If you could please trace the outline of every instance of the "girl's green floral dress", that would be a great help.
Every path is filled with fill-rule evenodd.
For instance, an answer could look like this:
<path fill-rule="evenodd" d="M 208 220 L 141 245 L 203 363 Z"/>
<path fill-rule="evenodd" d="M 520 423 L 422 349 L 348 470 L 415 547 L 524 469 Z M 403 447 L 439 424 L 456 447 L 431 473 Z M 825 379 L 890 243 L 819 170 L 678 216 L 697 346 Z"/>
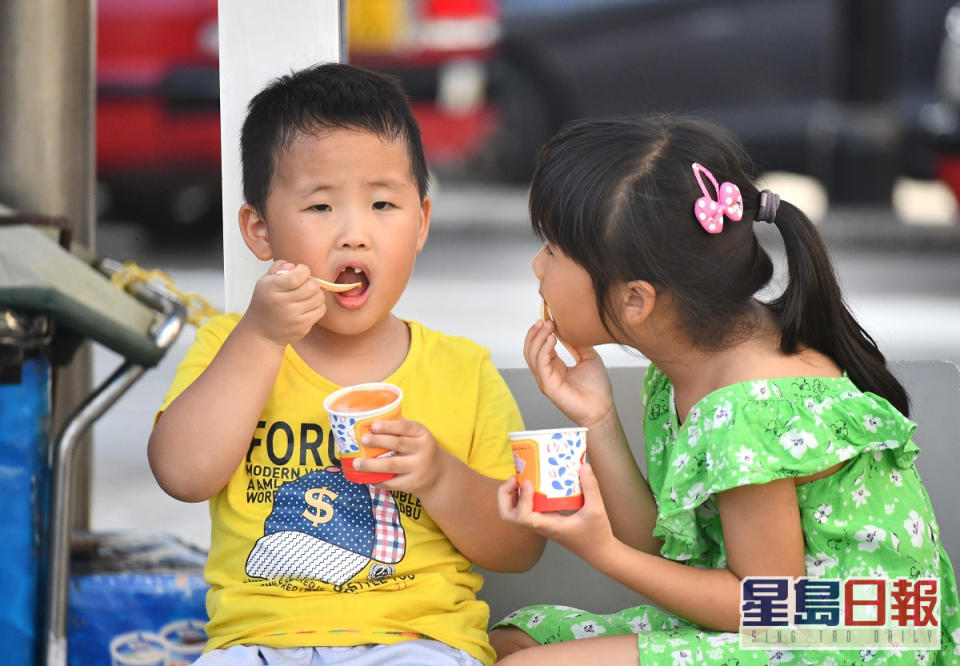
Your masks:
<path fill-rule="evenodd" d="M 645 376 L 643 402 L 646 457 L 650 485 L 659 507 L 654 535 L 664 540 L 661 555 L 696 567 L 723 568 L 727 563 L 715 493 L 739 486 L 813 474 L 847 460 L 847 464 L 832 475 L 796 487 L 805 541 L 807 578 L 940 578 L 941 650 L 740 650 L 738 634 L 708 631 L 652 606 L 640 606 L 605 616 L 560 606 L 532 606 L 516 611 L 496 625 L 518 627 L 542 643 L 630 633 L 637 634 L 641 663 L 680 666 L 695 663 L 726 664 L 898 664 L 960 664 L 960 616 L 955 576 L 940 539 L 931 504 L 913 463 L 920 449 L 910 440 L 916 426 L 880 396 L 859 391 L 848 378 L 792 378 L 742 382 L 711 393 L 697 403 L 681 426 L 676 413 L 672 386 L 662 372 L 652 365 Z"/>

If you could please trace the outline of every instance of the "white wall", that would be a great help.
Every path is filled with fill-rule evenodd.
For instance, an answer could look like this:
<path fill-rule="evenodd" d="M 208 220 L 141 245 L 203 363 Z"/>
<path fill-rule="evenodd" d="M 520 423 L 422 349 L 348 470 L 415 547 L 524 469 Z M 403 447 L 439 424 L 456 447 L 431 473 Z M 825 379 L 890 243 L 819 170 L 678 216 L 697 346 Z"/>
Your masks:
<path fill-rule="evenodd" d="M 248 101 L 272 78 L 315 63 L 338 61 L 340 56 L 340 9 L 338 0 L 219 0 L 219 49 L 223 219 L 223 235 L 225 306 L 227 311 L 242 312 L 246 308 L 256 280 L 268 266 L 254 257 L 244 243 L 238 231 L 237 214 L 242 201 L 242 193 L 239 137 Z"/>

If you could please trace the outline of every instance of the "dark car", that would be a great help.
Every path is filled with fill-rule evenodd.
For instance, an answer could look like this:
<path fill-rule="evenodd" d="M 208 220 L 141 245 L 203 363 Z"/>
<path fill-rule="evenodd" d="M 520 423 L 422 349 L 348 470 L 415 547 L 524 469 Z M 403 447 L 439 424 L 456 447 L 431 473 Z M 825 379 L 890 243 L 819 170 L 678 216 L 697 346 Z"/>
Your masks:
<path fill-rule="evenodd" d="M 218 230 L 220 203 L 220 150 L 217 0 L 97 0 L 97 164 L 100 212 L 171 229 Z M 397 76 L 411 97 L 413 110 L 421 127 L 428 160 L 433 168 L 467 161 L 495 128 L 496 114 L 486 94 L 487 67 L 496 50 L 499 33 L 499 9 L 496 0 L 348 0 L 347 9 L 349 60 Z"/>
<path fill-rule="evenodd" d="M 579 117 L 657 111 L 692 113 L 718 120 L 742 138 L 762 170 L 781 170 L 815 175 L 826 181 L 833 199 L 856 195 L 857 175 L 836 167 L 835 150 L 844 149 L 851 170 L 876 171 L 878 159 L 891 159 L 889 181 L 898 174 L 932 179 L 934 158 L 920 124 L 921 109 L 935 99 L 935 67 L 944 17 L 953 0 L 503 0 L 503 35 L 491 89 L 503 123 L 487 154 L 489 172 L 518 181 L 529 177 L 537 148 L 564 122 Z"/>
<path fill-rule="evenodd" d="M 936 168 L 939 179 L 947 185 L 956 199 L 960 202 L 960 3 L 956 3 L 949 11 L 944 22 L 940 54 L 937 71 L 938 100 L 925 109 L 924 119 L 925 127 L 928 131 L 930 141 L 936 152 Z"/>

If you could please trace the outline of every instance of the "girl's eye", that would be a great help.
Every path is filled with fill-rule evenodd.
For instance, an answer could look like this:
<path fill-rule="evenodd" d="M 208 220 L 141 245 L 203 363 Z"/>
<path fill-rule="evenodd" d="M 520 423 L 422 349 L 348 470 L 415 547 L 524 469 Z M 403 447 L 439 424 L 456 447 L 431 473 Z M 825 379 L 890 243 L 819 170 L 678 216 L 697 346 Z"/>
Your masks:
<path fill-rule="evenodd" d="M 317 205 L 310 206 L 310 210 L 317 212 L 328 212 L 333 209 L 331 209 L 330 205 L 326 204 L 315 204 Z"/>
<path fill-rule="evenodd" d="M 548 256 L 552 256 L 553 255 L 553 251 L 551 247 L 548 243 L 545 243 L 543 247 L 543 248 L 545 252 Z"/>
<path fill-rule="evenodd" d="M 395 207 L 392 203 L 384 201 L 378 201 L 373 204 L 373 208 L 380 211 L 387 210 Z"/>

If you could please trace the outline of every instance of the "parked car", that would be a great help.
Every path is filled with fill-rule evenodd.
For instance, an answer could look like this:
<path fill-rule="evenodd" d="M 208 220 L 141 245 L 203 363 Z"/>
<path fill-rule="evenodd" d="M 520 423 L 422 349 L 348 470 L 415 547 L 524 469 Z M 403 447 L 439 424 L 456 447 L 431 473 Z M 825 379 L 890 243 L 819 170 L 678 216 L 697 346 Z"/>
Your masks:
<path fill-rule="evenodd" d="M 956 3 L 949 11 L 944 21 L 943 33 L 937 70 L 937 84 L 938 100 L 925 108 L 923 119 L 929 135 L 929 140 L 936 153 L 935 166 L 939 179 L 947 185 L 960 203 L 960 3 Z"/>
<path fill-rule="evenodd" d="M 761 169 L 797 172 L 830 179 L 830 152 L 839 146 L 852 154 L 852 170 L 876 168 L 875 146 L 864 133 L 875 130 L 877 119 L 888 124 L 877 131 L 891 135 L 891 179 L 898 174 L 919 178 L 934 178 L 934 157 L 920 124 L 921 110 L 935 99 L 935 74 L 939 37 L 950 0 L 623 0 L 502 0 L 503 35 L 490 89 L 502 117 L 499 132 L 490 143 L 486 160 L 490 172 L 519 182 L 529 178 L 537 149 L 564 121 L 587 116 L 663 111 L 699 114 L 723 123 L 742 138 Z M 836 199 L 852 195 L 858 178 L 835 173 L 829 188 Z M 888 8 L 886 19 L 892 42 L 879 42 L 875 29 L 882 5 Z M 874 85 L 863 100 L 857 83 L 880 80 L 888 95 L 883 101 Z"/>
<path fill-rule="evenodd" d="M 97 167 L 101 210 L 113 216 L 140 220 L 170 228 L 219 229 L 220 193 L 220 159 L 217 0 L 97 0 Z M 428 159 L 433 168 L 467 161 L 494 129 L 496 114 L 486 93 L 487 69 L 498 45 L 499 15 L 496 0 L 348 0 L 347 7 L 349 61 L 398 76 L 407 91 L 422 131 Z"/>

